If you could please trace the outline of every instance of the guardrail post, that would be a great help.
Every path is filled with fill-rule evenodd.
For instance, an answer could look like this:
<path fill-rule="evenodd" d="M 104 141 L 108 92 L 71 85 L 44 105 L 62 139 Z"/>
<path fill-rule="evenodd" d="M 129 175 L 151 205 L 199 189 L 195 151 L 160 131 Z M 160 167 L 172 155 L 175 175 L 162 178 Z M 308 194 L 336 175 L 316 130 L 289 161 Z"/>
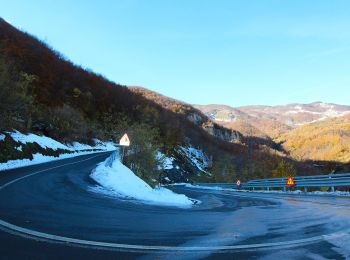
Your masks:
<path fill-rule="evenodd" d="M 331 186 L 331 191 L 334 192 L 335 190 L 334 186 Z M 331 173 L 329 176 L 329 179 L 332 179 Z"/>

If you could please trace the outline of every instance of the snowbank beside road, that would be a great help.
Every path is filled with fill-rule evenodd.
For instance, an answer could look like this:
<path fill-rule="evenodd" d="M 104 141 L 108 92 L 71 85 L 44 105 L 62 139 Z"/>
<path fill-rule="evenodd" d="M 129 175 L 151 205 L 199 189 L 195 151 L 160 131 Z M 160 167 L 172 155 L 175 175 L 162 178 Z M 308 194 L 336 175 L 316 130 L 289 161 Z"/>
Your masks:
<path fill-rule="evenodd" d="M 24 134 L 18 131 L 8 132 L 12 139 L 16 142 L 24 144 L 31 143 L 37 143 L 40 147 L 45 148 L 49 148 L 54 150 L 63 149 L 63 150 L 76 151 L 89 150 L 98 149 L 106 151 L 111 151 L 116 149 L 112 142 L 103 142 L 97 139 L 94 139 L 95 145 L 93 146 L 76 142 L 67 145 L 45 136 L 40 136 L 32 133 Z M 1 135 L 0 140 L 1 142 Z"/>
<path fill-rule="evenodd" d="M 89 154 L 99 152 L 116 150 L 116 146 L 111 142 L 103 142 L 99 140 L 95 139 L 95 145 L 93 146 L 76 142 L 69 144 L 64 144 L 53 139 L 45 136 L 40 136 L 32 133 L 26 134 L 16 131 L 12 132 L 5 133 L 10 136 L 19 146 L 15 148 L 19 151 L 22 151 L 22 145 L 29 143 L 35 143 L 44 149 L 51 149 L 55 151 L 59 149 L 67 153 L 62 153 L 57 156 L 53 156 L 45 155 L 38 153 L 32 154 L 33 159 L 24 159 L 10 160 L 6 162 L 0 164 L 0 171 L 33 165 L 47 162 L 57 160 L 69 158 L 81 155 Z M 5 140 L 5 135 L 0 133 L 0 142 Z"/>
<path fill-rule="evenodd" d="M 198 202 L 182 194 L 177 194 L 166 188 L 160 187 L 152 189 L 149 185 L 137 176 L 127 167 L 120 162 L 118 158 L 116 159 L 109 165 L 110 159 L 109 157 L 107 160 L 99 164 L 96 169 L 92 172 L 91 177 L 104 188 L 102 192 L 121 197 L 135 199 L 148 204 L 153 204 L 167 206 L 173 206 L 187 208 Z"/>
<path fill-rule="evenodd" d="M 23 167 L 48 162 L 58 160 L 75 157 L 81 155 L 95 153 L 97 152 L 77 152 L 73 153 L 65 154 L 60 154 L 58 157 L 50 156 L 43 155 L 39 153 L 33 154 L 33 160 L 27 159 L 10 160 L 5 163 L 0 163 L 0 171 Z"/>
<path fill-rule="evenodd" d="M 222 191 L 226 189 L 226 190 L 230 190 L 231 191 L 235 189 L 228 188 L 224 188 L 217 186 L 203 186 L 195 185 L 188 183 L 184 183 L 186 184 L 179 184 L 189 188 L 200 189 L 211 190 L 215 190 Z"/>
<path fill-rule="evenodd" d="M 50 148 L 54 150 L 61 149 L 70 150 L 67 146 L 51 138 L 44 136 L 40 136 L 32 133 L 26 134 L 21 133 L 21 132 L 16 131 L 12 133 L 9 133 L 12 138 L 15 142 L 18 142 L 23 144 L 32 143 L 37 143 L 40 147 L 45 148 Z"/>

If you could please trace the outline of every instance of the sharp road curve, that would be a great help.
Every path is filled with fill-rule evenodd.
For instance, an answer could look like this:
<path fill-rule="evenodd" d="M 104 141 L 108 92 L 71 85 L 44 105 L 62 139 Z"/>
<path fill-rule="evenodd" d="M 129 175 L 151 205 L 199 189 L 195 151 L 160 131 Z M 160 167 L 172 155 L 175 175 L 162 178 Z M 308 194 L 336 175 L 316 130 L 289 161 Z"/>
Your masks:
<path fill-rule="evenodd" d="M 174 192 L 182 193 L 202 202 L 189 209 L 142 204 L 131 199 L 122 199 L 95 191 L 101 187 L 88 176 L 98 163 L 108 157 L 110 153 L 102 153 L 82 156 L 8 171 L 0 172 L 0 255 L 8 259 L 23 258 L 30 259 L 63 258 L 91 258 L 112 259 L 116 257 L 150 259 L 177 259 L 224 258 L 228 257 L 274 259 L 284 257 L 296 259 L 346 258 L 350 256 L 350 198 L 248 193 L 219 190 L 200 189 L 177 186 L 171 188 Z"/>

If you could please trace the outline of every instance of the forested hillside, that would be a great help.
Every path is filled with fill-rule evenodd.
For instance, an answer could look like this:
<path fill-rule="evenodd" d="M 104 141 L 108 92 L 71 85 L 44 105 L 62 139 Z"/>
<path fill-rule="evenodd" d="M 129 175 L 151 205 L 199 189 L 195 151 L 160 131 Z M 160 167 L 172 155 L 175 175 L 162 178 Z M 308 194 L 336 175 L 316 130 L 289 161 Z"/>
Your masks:
<path fill-rule="evenodd" d="M 132 91 L 136 93 L 141 95 L 147 99 L 174 113 L 182 115 L 188 120 L 200 127 L 210 134 L 224 141 L 237 143 L 242 142 L 243 137 L 241 133 L 237 131 L 227 128 L 221 126 L 211 120 L 207 116 L 197 109 L 190 105 L 180 101 L 167 97 L 153 91 L 140 87 L 129 87 Z"/>
<path fill-rule="evenodd" d="M 125 161 L 135 172 L 148 181 L 156 179 L 164 173 L 159 172 L 159 161 L 155 155 L 159 152 L 176 159 L 192 180 L 211 181 L 231 181 L 236 178 L 247 179 L 271 176 L 272 172 L 282 160 L 286 160 L 300 170 L 308 169 L 310 173 L 314 170 L 310 164 L 299 163 L 287 158 L 282 150 L 274 144 L 257 137 L 248 138 L 236 131 L 230 130 L 216 124 L 209 118 L 191 106 L 174 101 L 164 104 L 164 99 L 156 95 L 151 99 L 147 90 L 129 88 L 112 82 L 100 75 L 75 65 L 34 37 L 18 30 L 0 18 L 0 132 L 16 129 L 25 132 L 32 132 L 45 135 L 64 142 L 77 141 L 88 143 L 94 138 L 117 141 L 126 131 L 130 136 L 133 144 Z M 192 146 L 205 153 L 210 162 L 206 164 L 208 168 L 203 170 L 207 174 L 198 174 L 198 168 L 190 167 L 189 162 L 184 159 L 185 151 L 189 151 Z M 3 141 L 0 145 L 6 146 Z"/>
<path fill-rule="evenodd" d="M 292 131 L 285 134 L 278 138 L 278 141 L 282 142 L 285 149 L 290 152 L 291 156 L 296 159 L 299 160 L 334 161 L 345 163 L 350 163 L 350 115 L 331 119 L 302 126 Z"/>

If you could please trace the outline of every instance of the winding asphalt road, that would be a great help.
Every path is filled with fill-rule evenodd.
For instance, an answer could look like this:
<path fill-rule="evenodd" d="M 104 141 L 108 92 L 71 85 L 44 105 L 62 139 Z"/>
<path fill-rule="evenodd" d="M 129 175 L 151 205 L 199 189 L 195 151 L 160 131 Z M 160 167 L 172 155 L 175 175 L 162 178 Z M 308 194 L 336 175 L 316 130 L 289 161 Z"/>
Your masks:
<path fill-rule="evenodd" d="M 247 258 L 278 259 L 284 257 L 290 259 L 306 259 L 343 258 L 350 257 L 350 199 L 343 198 L 295 195 L 281 195 L 235 192 L 227 190 L 212 190 L 175 186 L 171 188 L 174 192 L 182 193 L 202 202 L 189 209 L 142 204 L 130 199 L 120 199 L 100 192 L 102 188 L 88 176 L 98 163 L 109 157 L 110 152 L 88 155 L 38 165 L 0 172 L 0 259 L 126 259 L 130 258 L 153 259 L 198 259 L 202 258 L 223 259 L 243 259 Z"/>

